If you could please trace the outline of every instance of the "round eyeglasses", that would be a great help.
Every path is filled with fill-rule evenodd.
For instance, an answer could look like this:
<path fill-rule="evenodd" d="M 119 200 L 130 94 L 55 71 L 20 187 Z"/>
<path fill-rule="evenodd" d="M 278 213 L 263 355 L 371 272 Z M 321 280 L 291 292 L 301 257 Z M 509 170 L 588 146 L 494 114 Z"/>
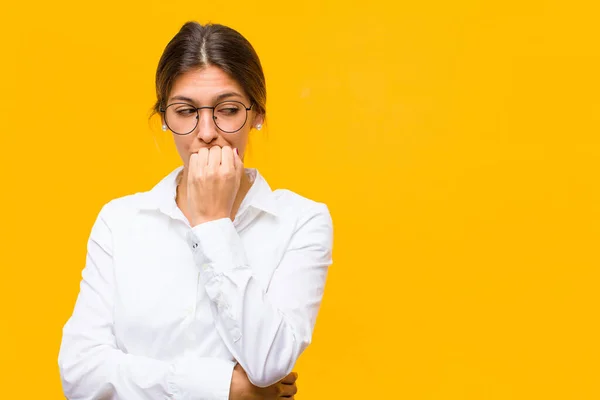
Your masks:
<path fill-rule="evenodd" d="M 198 125 L 199 117 L 199 110 L 204 109 L 212 109 L 213 114 L 212 117 L 214 123 L 220 130 L 226 133 L 234 133 L 242 129 L 247 120 L 248 113 L 252 108 L 253 104 L 249 107 L 238 101 L 223 101 L 212 107 L 207 106 L 201 107 L 196 107 L 188 103 L 174 103 L 170 104 L 164 109 L 160 109 L 164 116 L 165 123 L 172 132 L 179 135 L 186 135 L 194 131 Z"/>

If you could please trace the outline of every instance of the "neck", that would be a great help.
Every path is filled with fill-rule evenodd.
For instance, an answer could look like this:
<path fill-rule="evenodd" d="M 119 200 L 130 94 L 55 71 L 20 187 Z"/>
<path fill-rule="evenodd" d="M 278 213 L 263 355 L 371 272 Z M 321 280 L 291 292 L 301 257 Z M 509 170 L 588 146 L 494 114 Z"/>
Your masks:
<path fill-rule="evenodd" d="M 177 184 L 176 195 L 176 203 L 182 212 L 189 220 L 190 216 L 187 207 L 187 168 L 184 168 L 178 175 L 176 180 Z M 252 185 L 247 174 L 243 172 L 240 182 L 240 186 L 235 198 L 230 217 L 232 221 L 233 221 L 244 198 Z"/>

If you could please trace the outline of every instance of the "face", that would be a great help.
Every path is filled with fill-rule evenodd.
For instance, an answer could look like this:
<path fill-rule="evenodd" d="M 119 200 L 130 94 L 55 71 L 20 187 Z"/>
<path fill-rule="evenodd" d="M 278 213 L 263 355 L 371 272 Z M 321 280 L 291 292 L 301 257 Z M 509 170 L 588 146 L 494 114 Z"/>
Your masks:
<path fill-rule="evenodd" d="M 240 102 L 247 107 L 251 106 L 250 100 L 240 85 L 226 73 L 217 66 L 209 66 L 201 69 L 189 71 L 179 76 L 175 81 L 166 104 L 179 103 L 185 103 L 195 107 L 214 106 L 218 103 L 225 101 L 235 101 Z M 198 152 L 202 147 L 225 146 L 237 148 L 243 160 L 250 130 L 258 124 L 262 124 L 264 116 L 256 114 L 254 105 L 248 112 L 247 120 L 241 129 L 233 133 L 228 133 L 219 128 L 213 120 L 213 110 L 207 108 L 198 110 L 199 118 L 196 128 L 190 133 L 186 135 L 173 134 L 176 148 L 187 170 L 190 154 Z M 215 110 L 216 121 L 225 121 L 233 113 L 246 113 L 242 105 L 237 109 L 233 109 L 228 105 L 224 108 Z M 195 119 L 195 115 L 189 106 L 183 105 L 171 106 L 170 111 L 177 107 L 178 115 L 189 115 L 185 118 Z M 163 125 L 164 123 L 164 114 L 161 115 Z M 222 129 L 224 124 L 220 123 Z"/>

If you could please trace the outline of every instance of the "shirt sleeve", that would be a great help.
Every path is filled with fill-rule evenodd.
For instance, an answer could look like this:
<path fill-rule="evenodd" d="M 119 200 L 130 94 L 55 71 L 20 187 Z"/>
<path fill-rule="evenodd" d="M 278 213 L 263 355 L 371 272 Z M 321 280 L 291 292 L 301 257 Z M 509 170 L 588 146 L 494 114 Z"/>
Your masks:
<path fill-rule="evenodd" d="M 278 381 L 290 373 L 300 355 L 309 344 L 322 298 L 328 269 L 331 264 L 333 233 L 332 221 L 327 206 L 322 203 L 315 203 L 298 222 L 285 253 L 273 274 L 269 287 L 266 291 L 254 276 L 245 255 L 241 239 L 229 217 L 193 226 L 188 235 L 188 240 L 194 254 L 194 259 L 200 270 L 216 323 L 217 330 L 230 351 L 246 372 L 250 381 L 256 386 L 265 387 Z"/>
<path fill-rule="evenodd" d="M 64 326 L 58 361 L 63 390 L 66 397 L 72 400 L 113 399 L 142 400 L 156 399 L 205 400 L 228 400 L 234 362 L 217 358 L 182 358 L 172 363 L 147 357 L 128 354 L 118 349 L 113 331 L 113 301 L 114 281 L 112 251 L 112 233 L 106 221 L 107 208 L 105 204 L 93 225 L 87 246 L 86 265 L 82 272 L 80 290 L 72 315 Z"/>

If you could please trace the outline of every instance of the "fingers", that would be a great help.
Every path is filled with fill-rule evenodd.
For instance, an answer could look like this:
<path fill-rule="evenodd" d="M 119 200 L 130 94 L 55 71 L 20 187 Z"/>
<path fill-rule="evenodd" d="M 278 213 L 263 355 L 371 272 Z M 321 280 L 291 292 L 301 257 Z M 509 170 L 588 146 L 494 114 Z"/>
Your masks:
<path fill-rule="evenodd" d="M 233 173 L 239 179 L 243 170 L 243 163 L 238 153 L 237 149 L 233 149 L 229 146 L 219 147 L 221 146 L 214 146 L 210 148 L 202 148 L 196 153 L 192 153 L 190 157 L 190 168 L 192 172 L 188 177 L 197 176 L 204 176 L 208 173 L 212 175 L 220 173 L 224 173 L 233 177 Z"/>
<path fill-rule="evenodd" d="M 213 172 L 217 171 L 220 168 L 222 155 L 222 149 L 218 146 L 212 146 L 208 152 L 209 152 L 208 159 L 208 163 L 207 165 L 208 171 Z"/>
<path fill-rule="evenodd" d="M 196 165 L 192 165 L 201 176 L 204 172 L 208 163 L 209 153 L 209 149 L 207 148 L 201 148 L 198 153 L 197 152 L 198 156 L 196 159 Z"/>
<path fill-rule="evenodd" d="M 221 165 L 226 166 L 230 166 L 236 169 L 243 164 L 237 152 L 229 146 L 214 146 L 210 148 L 202 148 L 197 152 L 198 158 L 196 161 L 196 166 L 203 169 L 207 166 L 210 171 L 216 171 Z M 194 157 L 195 152 L 190 156 L 190 160 Z"/>
<path fill-rule="evenodd" d="M 291 373 L 281 380 L 281 383 L 286 384 L 292 384 L 297 380 L 298 376 L 299 375 L 295 372 L 291 372 Z"/>
<path fill-rule="evenodd" d="M 198 153 L 192 153 L 189 160 L 189 166 L 188 181 L 192 178 L 192 174 L 197 170 L 198 160 L 199 156 Z"/>
<path fill-rule="evenodd" d="M 188 177 L 188 204 L 190 225 L 195 226 L 210 221 L 222 218 L 231 217 L 234 203 L 241 184 L 241 176 L 235 168 L 235 162 L 232 147 L 215 145 L 210 148 L 205 147 L 198 150 L 198 154 L 190 154 Z"/>
<path fill-rule="evenodd" d="M 234 162 L 234 152 L 231 147 L 225 145 L 222 149 L 221 154 L 222 152 L 221 159 L 221 164 L 225 172 L 234 172 L 235 165 Z"/>
<path fill-rule="evenodd" d="M 292 372 L 281 380 L 279 385 L 280 395 L 278 395 L 282 398 L 289 398 L 293 399 L 295 394 L 297 393 L 297 387 L 295 383 L 298 377 L 298 373 Z"/>
<path fill-rule="evenodd" d="M 294 384 L 280 384 L 280 389 L 279 387 L 280 392 L 279 397 L 286 398 L 293 398 L 294 395 L 297 394 L 297 386 Z"/>

